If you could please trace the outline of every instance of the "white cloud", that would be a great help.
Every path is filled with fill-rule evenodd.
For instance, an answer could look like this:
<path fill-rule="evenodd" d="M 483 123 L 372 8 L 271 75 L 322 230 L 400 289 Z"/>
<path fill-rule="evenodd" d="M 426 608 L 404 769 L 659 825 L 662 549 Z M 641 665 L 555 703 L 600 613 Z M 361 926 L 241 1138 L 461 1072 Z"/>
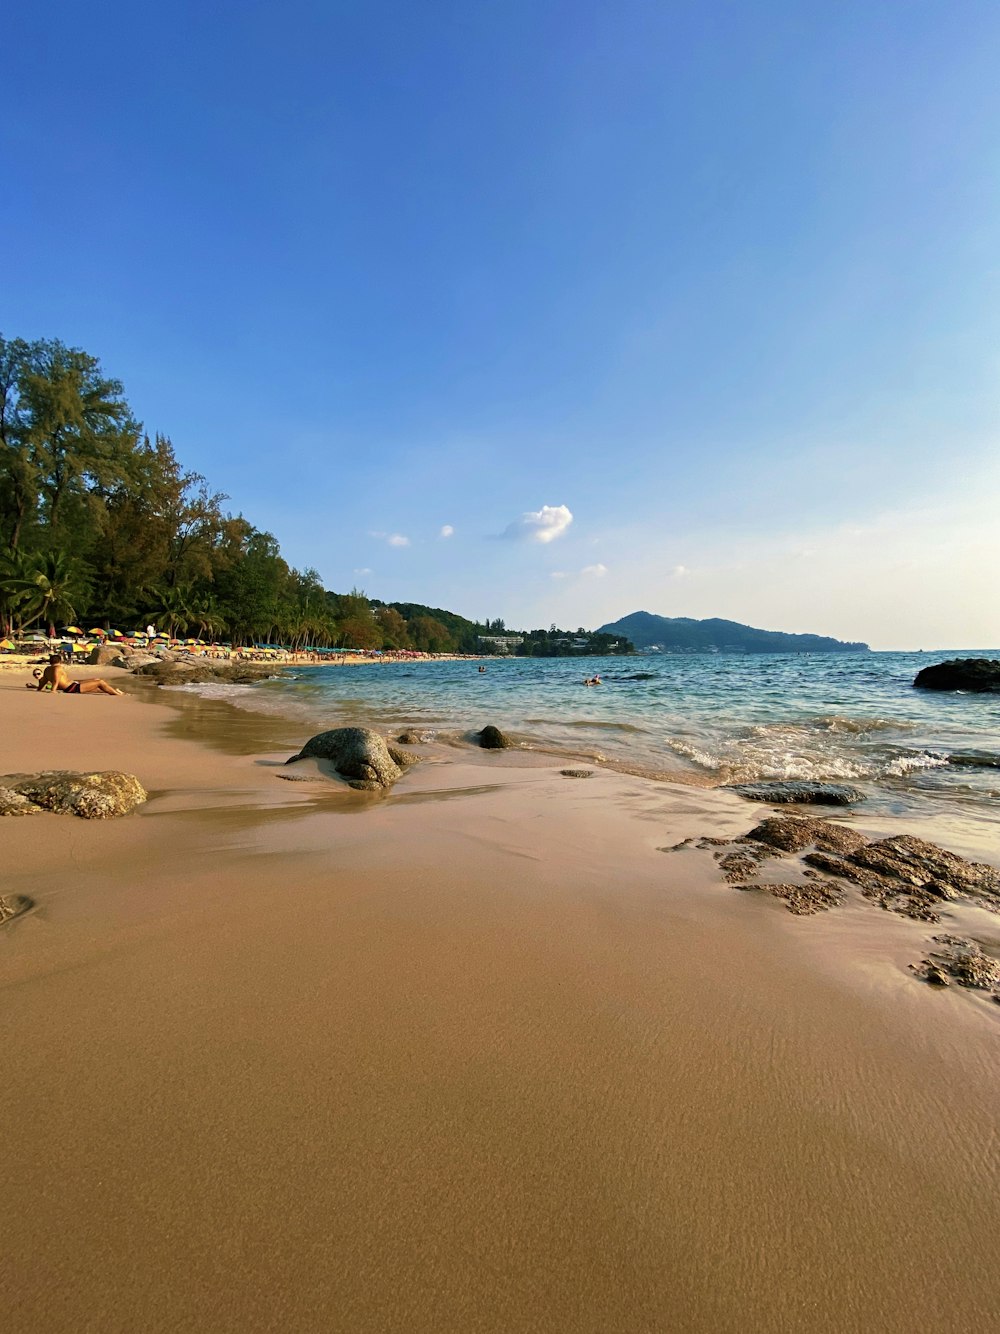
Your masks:
<path fill-rule="evenodd" d="M 397 533 L 387 533 L 384 531 L 377 531 L 373 530 L 369 532 L 369 536 L 376 539 L 385 541 L 390 547 L 401 548 L 410 546 L 410 539 L 404 535 Z"/>
<path fill-rule="evenodd" d="M 557 580 L 561 580 L 569 577 L 568 572 L 559 570 L 551 571 L 550 578 Z"/>
<path fill-rule="evenodd" d="M 443 539 L 449 538 L 454 535 L 455 530 L 453 526 L 449 524 L 445 524 L 440 528 L 439 537 Z"/>
<path fill-rule="evenodd" d="M 596 563 L 583 567 L 580 573 L 584 577 L 595 577 L 599 578 L 605 576 L 608 571 L 608 567 L 602 563 Z"/>
<path fill-rule="evenodd" d="M 374 573 L 373 569 L 366 567 L 356 568 L 352 571 L 355 575 L 360 576 L 370 575 Z"/>
<path fill-rule="evenodd" d="M 543 505 L 539 511 L 523 513 L 519 519 L 510 523 L 501 536 L 507 539 L 549 543 L 562 535 L 573 521 L 573 515 L 566 505 L 553 506 Z"/>
<path fill-rule="evenodd" d="M 682 564 L 678 564 L 672 568 L 671 573 L 674 578 L 682 578 L 689 573 L 689 568 Z"/>

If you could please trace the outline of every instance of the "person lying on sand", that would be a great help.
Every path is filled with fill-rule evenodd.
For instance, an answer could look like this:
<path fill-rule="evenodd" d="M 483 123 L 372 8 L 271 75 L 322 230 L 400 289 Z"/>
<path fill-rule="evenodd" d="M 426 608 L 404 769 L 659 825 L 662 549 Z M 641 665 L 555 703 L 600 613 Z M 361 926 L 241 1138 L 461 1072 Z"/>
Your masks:
<path fill-rule="evenodd" d="M 26 688 L 39 691 L 50 690 L 54 693 L 59 692 L 71 694 L 84 693 L 102 693 L 115 696 L 121 696 L 124 692 L 112 686 L 102 679 L 94 679 L 79 681 L 70 679 L 58 654 L 49 657 L 49 664 L 44 670 L 33 673 L 36 678 L 36 684 L 27 683 Z"/>

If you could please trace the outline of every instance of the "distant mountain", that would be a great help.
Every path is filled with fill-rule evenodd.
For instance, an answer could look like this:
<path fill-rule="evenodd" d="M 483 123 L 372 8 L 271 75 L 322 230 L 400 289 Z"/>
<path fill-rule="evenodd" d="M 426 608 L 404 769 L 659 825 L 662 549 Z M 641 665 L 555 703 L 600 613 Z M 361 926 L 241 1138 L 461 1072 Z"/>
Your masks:
<path fill-rule="evenodd" d="M 717 618 L 702 620 L 687 618 L 671 618 L 638 611 L 599 628 L 598 632 L 628 637 L 639 651 L 659 646 L 665 651 L 764 653 L 841 653 L 870 651 L 867 644 L 859 642 L 843 642 L 830 637 L 808 634 L 792 634 L 758 629 L 742 624 Z"/>

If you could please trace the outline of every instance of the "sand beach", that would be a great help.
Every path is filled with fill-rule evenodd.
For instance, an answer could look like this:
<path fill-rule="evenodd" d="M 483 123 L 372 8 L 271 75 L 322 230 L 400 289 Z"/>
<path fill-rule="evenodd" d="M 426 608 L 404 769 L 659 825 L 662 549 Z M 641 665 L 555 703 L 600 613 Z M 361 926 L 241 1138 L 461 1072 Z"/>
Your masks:
<path fill-rule="evenodd" d="M 29 896 L 37 906 L 0 930 L 6 1153 L 0 1166 L 6 1321 L 17 1331 L 178 1331 L 884 1331 L 992 1328 L 1000 1309 L 997 1062 L 1000 1008 L 957 988 L 934 990 L 909 972 L 931 928 L 851 901 L 837 912 L 795 918 L 777 900 L 726 885 L 709 850 L 661 851 L 690 837 L 742 834 L 760 814 L 731 793 L 651 781 L 598 767 L 586 782 L 566 779 L 550 756 L 414 748 L 424 758 L 386 797 L 345 791 L 307 769 L 291 782 L 282 764 L 306 739 L 299 722 L 168 691 L 106 667 L 73 670 L 113 678 L 125 696 L 50 697 L 24 691 L 25 671 L 0 677 L 1 771 L 116 768 L 138 775 L 150 798 L 135 814 L 108 822 L 45 814 L 0 821 L 2 894 Z M 835 817 L 875 835 L 860 812 Z"/>

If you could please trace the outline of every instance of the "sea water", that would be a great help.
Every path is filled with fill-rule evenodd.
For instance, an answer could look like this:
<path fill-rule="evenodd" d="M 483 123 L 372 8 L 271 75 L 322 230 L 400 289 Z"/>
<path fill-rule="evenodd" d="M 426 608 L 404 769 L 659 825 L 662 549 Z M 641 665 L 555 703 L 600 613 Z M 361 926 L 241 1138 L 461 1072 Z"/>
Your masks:
<path fill-rule="evenodd" d="M 743 781 L 794 779 L 841 781 L 862 788 L 874 806 L 914 816 L 976 823 L 979 844 L 993 823 L 1000 856 L 1000 696 L 915 690 L 911 684 L 919 668 L 952 656 L 1000 657 L 999 650 L 963 650 L 954 652 L 760 655 L 712 654 L 645 654 L 627 657 L 489 660 L 481 674 L 475 661 L 389 662 L 362 666 L 301 668 L 252 687 L 202 687 L 247 708 L 294 717 L 315 729 L 366 724 L 390 733 L 414 727 L 449 745 L 468 745 L 470 733 L 492 722 L 529 747 L 664 778 L 709 785 Z M 599 672 L 603 685 L 588 688 L 583 681 Z"/>

